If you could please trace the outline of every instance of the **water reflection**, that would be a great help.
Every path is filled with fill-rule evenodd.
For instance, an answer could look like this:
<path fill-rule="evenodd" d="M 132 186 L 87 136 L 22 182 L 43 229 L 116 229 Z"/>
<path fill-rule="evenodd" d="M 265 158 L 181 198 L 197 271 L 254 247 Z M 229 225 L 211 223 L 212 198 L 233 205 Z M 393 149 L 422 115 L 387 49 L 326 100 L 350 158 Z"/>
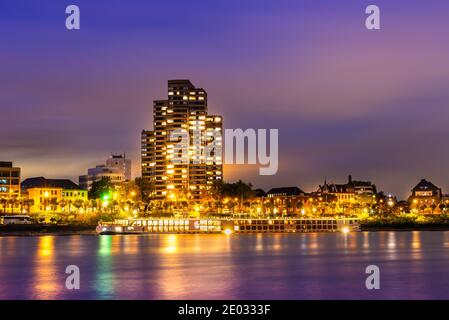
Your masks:
<path fill-rule="evenodd" d="M 174 235 L 125 236 L 23 237 L 0 238 L 0 282 L 2 286 L 0 297 L 54 299 L 58 298 L 137 299 L 307 299 L 382 298 L 386 299 L 429 298 L 449 298 L 449 280 L 446 275 L 449 268 L 449 232 L 370 232 L 343 234 L 292 234 Z M 82 279 L 82 289 L 76 296 L 65 291 L 65 267 L 70 264 L 80 264 Z M 365 269 L 368 264 L 380 265 L 383 289 L 375 293 L 364 290 Z"/>
<path fill-rule="evenodd" d="M 116 243 L 119 237 L 107 236 L 102 236 L 98 238 L 97 263 L 96 265 L 97 267 L 95 274 L 96 275 L 94 288 L 98 293 L 98 297 L 103 299 L 112 298 L 114 293 L 115 286 L 114 279 L 114 275 L 112 271 L 112 255 L 117 252 L 112 250 L 113 238 Z"/>
<path fill-rule="evenodd" d="M 34 268 L 34 275 L 33 294 L 35 294 L 37 299 L 53 299 L 57 298 L 59 292 L 62 288 L 63 284 L 58 281 L 56 276 L 58 273 L 55 263 L 55 251 L 54 246 L 55 236 L 43 236 L 38 238 L 38 245 L 37 247 Z"/>
<path fill-rule="evenodd" d="M 168 235 L 165 242 L 161 248 L 160 251 L 164 254 L 174 254 L 178 252 L 178 239 L 177 235 L 173 234 L 172 235 Z"/>
<path fill-rule="evenodd" d="M 416 249 L 420 249 L 421 247 L 421 233 L 417 231 L 413 231 L 412 234 L 412 248 Z"/>
<path fill-rule="evenodd" d="M 363 248 L 365 249 L 369 249 L 370 247 L 370 239 L 369 234 L 368 232 L 364 232 L 363 235 Z"/>
<path fill-rule="evenodd" d="M 223 293 L 232 295 L 233 282 L 236 277 L 233 260 L 233 250 L 238 251 L 242 249 L 235 246 L 236 245 L 234 236 L 218 235 L 161 235 L 162 240 L 160 250 L 161 254 L 158 258 L 158 263 L 157 274 L 152 276 L 158 278 L 158 295 L 163 299 L 182 299 L 186 297 L 212 298 L 221 296 Z M 231 244 L 235 244 L 234 245 L 231 251 Z"/>

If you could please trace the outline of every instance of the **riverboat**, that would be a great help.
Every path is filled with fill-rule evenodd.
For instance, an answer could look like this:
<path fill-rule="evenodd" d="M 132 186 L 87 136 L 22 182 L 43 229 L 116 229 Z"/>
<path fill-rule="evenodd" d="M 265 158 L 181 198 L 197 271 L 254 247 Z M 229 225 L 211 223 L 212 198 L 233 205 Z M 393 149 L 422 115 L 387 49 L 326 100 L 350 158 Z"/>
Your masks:
<path fill-rule="evenodd" d="M 120 219 L 113 222 L 100 222 L 96 229 L 97 233 L 102 235 L 107 234 L 135 234 L 168 233 L 197 233 L 201 234 L 224 233 L 228 234 L 235 233 L 285 233 L 308 232 L 343 232 L 360 231 L 360 224 L 359 219 L 355 218 L 278 218 L 274 219 L 262 218 L 253 219 L 247 218 L 142 218 L 140 219 Z"/>

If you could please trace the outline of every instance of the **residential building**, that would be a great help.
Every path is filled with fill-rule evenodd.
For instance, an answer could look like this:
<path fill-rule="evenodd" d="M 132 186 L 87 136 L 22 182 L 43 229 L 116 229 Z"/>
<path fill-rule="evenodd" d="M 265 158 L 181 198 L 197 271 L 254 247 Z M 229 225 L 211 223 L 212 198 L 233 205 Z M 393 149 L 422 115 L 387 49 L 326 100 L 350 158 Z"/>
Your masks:
<path fill-rule="evenodd" d="M 222 166 L 222 117 L 215 115 L 209 115 L 207 108 L 207 94 L 204 89 L 195 87 L 189 80 L 168 80 L 168 100 L 154 100 L 153 105 L 153 131 L 144 130 L 141 135 L 142 149 L 142 177 L 154 185 L 154 190 L 153 198 L 160 199 L 168 198 L 173 199 L 180 197 L 190 200 L 203 200 L 214 181 L 223 178 Z"/>
<path fill-rule="evenodd" d="M 425 213 L 432 213 L 439 212 L 438 206 L 443 197 L 441 188 L 437 187 L 432 182 L 422 179 L 411 191 L 411 195 L 408 200 L 410 204 L 411 209 L 416 212 Z"/>
<path fill-rule="evenodd" d="M 71 206 L 77 202 L 84 202 L 88 200 L 87 190 L 80 189 L 80 187 L 70 180 L 66 179 L 47 179 L 43 177 L 37 177 L 33 178 L 29 178 L 23 181 L 21 185 L 23 191 L 26 196 L 34 202 L 30 207 L 30 213 L 53 212 L 58 212 L 75 209 L 76 208 Z"/>
<path fill-rule="evenodd" d="M 111 183 L 118 184 L 127 181 L 131 180 L 131 160 L 126 158 L 126 155 L 112 155 L 107 159 L 105 165 L 98 165 L 94 168 L 88 169 L 88 174 L 86 175 L 79 176 L 79 184 L 82 189 L 86 190 L 90 190 L 93 184 L 94 183 L 102 180 L 103 179 L 108 179 Z"/>
<path fill-rule="evenodd" d="M 142 178 L 147 179 L 150 181 L 154 182 L 155 176 L 155 158 L 154 146 L 155 138 L 154 131 L 143 130 L 141 136 L 141 167 L 142 173 L 141 171 Z"/>
<path fill-rule="evenodd" d="M 281 187 L 277 188 L 273 188 L 268 191 L 264 200 L 264 211 L 269 213 L 280 214 L 287 214 L 300 213 L 304 203 L 308 201 L 309 197 L 304 191 L 297 187 Z"/>
<path fill-rule="evenodd" d="M 12 162 L 1 161 L 0 164 L 0 212 L 13 212 L 14 200 L 21 196 L 20 179 L 21 181 L 21 169 L 17 167 L 14 167 Z"/>
<path fill-rule="evenodd" d="M 369 181 L 359 181 L 353 180 L 351 174 L 348 177 L 348 182 L 344 184 L 339 184 L 329 183 L 325 180 L 323 185 L 318 187 L 316 194 L 319 196 L 331 195 L 335 196 L 338 202 L 345 202 L 349 203 L 357 201 L 369 201 L 367 202 L 375 201 L 375 196 L 377 192 L 376 186 Z"/>
<path fill-rule="evenodd" d="M 282 187 L 278 188 L 273 188 L 269 190 L 266 194 L 267 197 L 270 198 L 285 196 L 294 196 L 303 195 L 305 194 L 302 190 L 297 187 Z"/>

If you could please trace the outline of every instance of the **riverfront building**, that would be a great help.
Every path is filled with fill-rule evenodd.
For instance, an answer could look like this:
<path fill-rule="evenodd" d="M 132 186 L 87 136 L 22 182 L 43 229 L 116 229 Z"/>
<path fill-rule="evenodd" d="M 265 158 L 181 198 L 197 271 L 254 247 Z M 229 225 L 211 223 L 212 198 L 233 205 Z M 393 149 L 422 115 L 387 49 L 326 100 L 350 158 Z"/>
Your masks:
<path fill-rule="evenodd" d="M 12 162 L 0 161 L 0 208 L 1 212 L 11 212 L 14 200 L 18 199 L 21 194 L 20 182 L 21 178 L 21 169 L 17 167 L 14 167 Z"/>
<path fill-rule="evenodd" d="M 80 187 L 70 180 L 66 179 L 47 179 L 43 177 L 25 179 L 22 183 L 22 188 L 28 199 L 33 200 L 30 209 L 30 213 L 54 212 L 69 211 L 75 210 L 76 206 L 85 202 L 88 200 L 88 191 L 80 189 Z"/>
<path fill-rule="evenodd" d="M 344 184 L 339 184 L 329 183 L 325 180 L 323 185 L 318 187 L 316 194 L 321 197 L 326 198 L 326 196 L 334 196 L 339 203 L 349 203 L 358 202 L 369 203 L 375 201 L 374 197 L 377 192 L 376 186 L 369 181 L 361 181 L 353 180 L 351 174 L 348 177 L 348 182 Z"/>
<path fill-rule="evenodd" d="M 154 186 L 154 192 L 151 196 L 156 199 L 178 199 L 198 201 L 204 199 L 213 182 L 222 178 L 222 116 L 208 115 L 207 102 L 207 94 L 204 89 L 195 87 L 189 80 L 168 80 L 168 96 L 166 100 L 154 100 L 153 105 L 153 130 L 143 130 L 141 136 L 141 148 L 142 177 Z"/>
<path fill-rule="evenodd" d="M 309 199 L 309 195 L 297 187 L 279 187 L 277 188 L 273 188 L 268 191 L 264 200 L 264 207 L 268 212 L 276 214 L 287 214 L 300 213 L 304 203 Z"/>
<path fill-rule="evenodd" d="M 442 190 L 431 182 L 425 179 L 421 179 L 421 180 L 411 191 L 412 193 L 408 200 L 411 209 L 417 212 L 426 213 L 439 213 L 440 211 L 439 205 L 443 199 Z"/>

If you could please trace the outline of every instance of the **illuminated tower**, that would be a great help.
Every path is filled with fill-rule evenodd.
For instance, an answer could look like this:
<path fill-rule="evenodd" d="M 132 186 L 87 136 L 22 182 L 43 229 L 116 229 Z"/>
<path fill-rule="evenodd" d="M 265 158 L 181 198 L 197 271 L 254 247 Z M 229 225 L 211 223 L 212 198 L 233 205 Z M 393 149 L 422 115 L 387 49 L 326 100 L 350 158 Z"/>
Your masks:
<path fill-rule="evenodd" d="M 195 88 L 189 80 L 168 80 L 168 100 L 155 100 L 153 106 L 153 131 L 142 131 L 142 177 L 153 183 L 155 187 L 154 198 L 159 199 L 181 197 L 197 201 L 203 199 L 214 180 L 222 179 L 222 150 L 221 145 L 222 117 L 207 114 L 207 94 L 203 88 Z M 182 163 L 172 160 L 179 157 L 178 151 L 180 146 L 186 151 L 187 159 Z M 169 137 L 175 132 L 185 132 L 186 139 L 173 140 Z M 210 145 L 214 146 L 211 151 Z"/>

